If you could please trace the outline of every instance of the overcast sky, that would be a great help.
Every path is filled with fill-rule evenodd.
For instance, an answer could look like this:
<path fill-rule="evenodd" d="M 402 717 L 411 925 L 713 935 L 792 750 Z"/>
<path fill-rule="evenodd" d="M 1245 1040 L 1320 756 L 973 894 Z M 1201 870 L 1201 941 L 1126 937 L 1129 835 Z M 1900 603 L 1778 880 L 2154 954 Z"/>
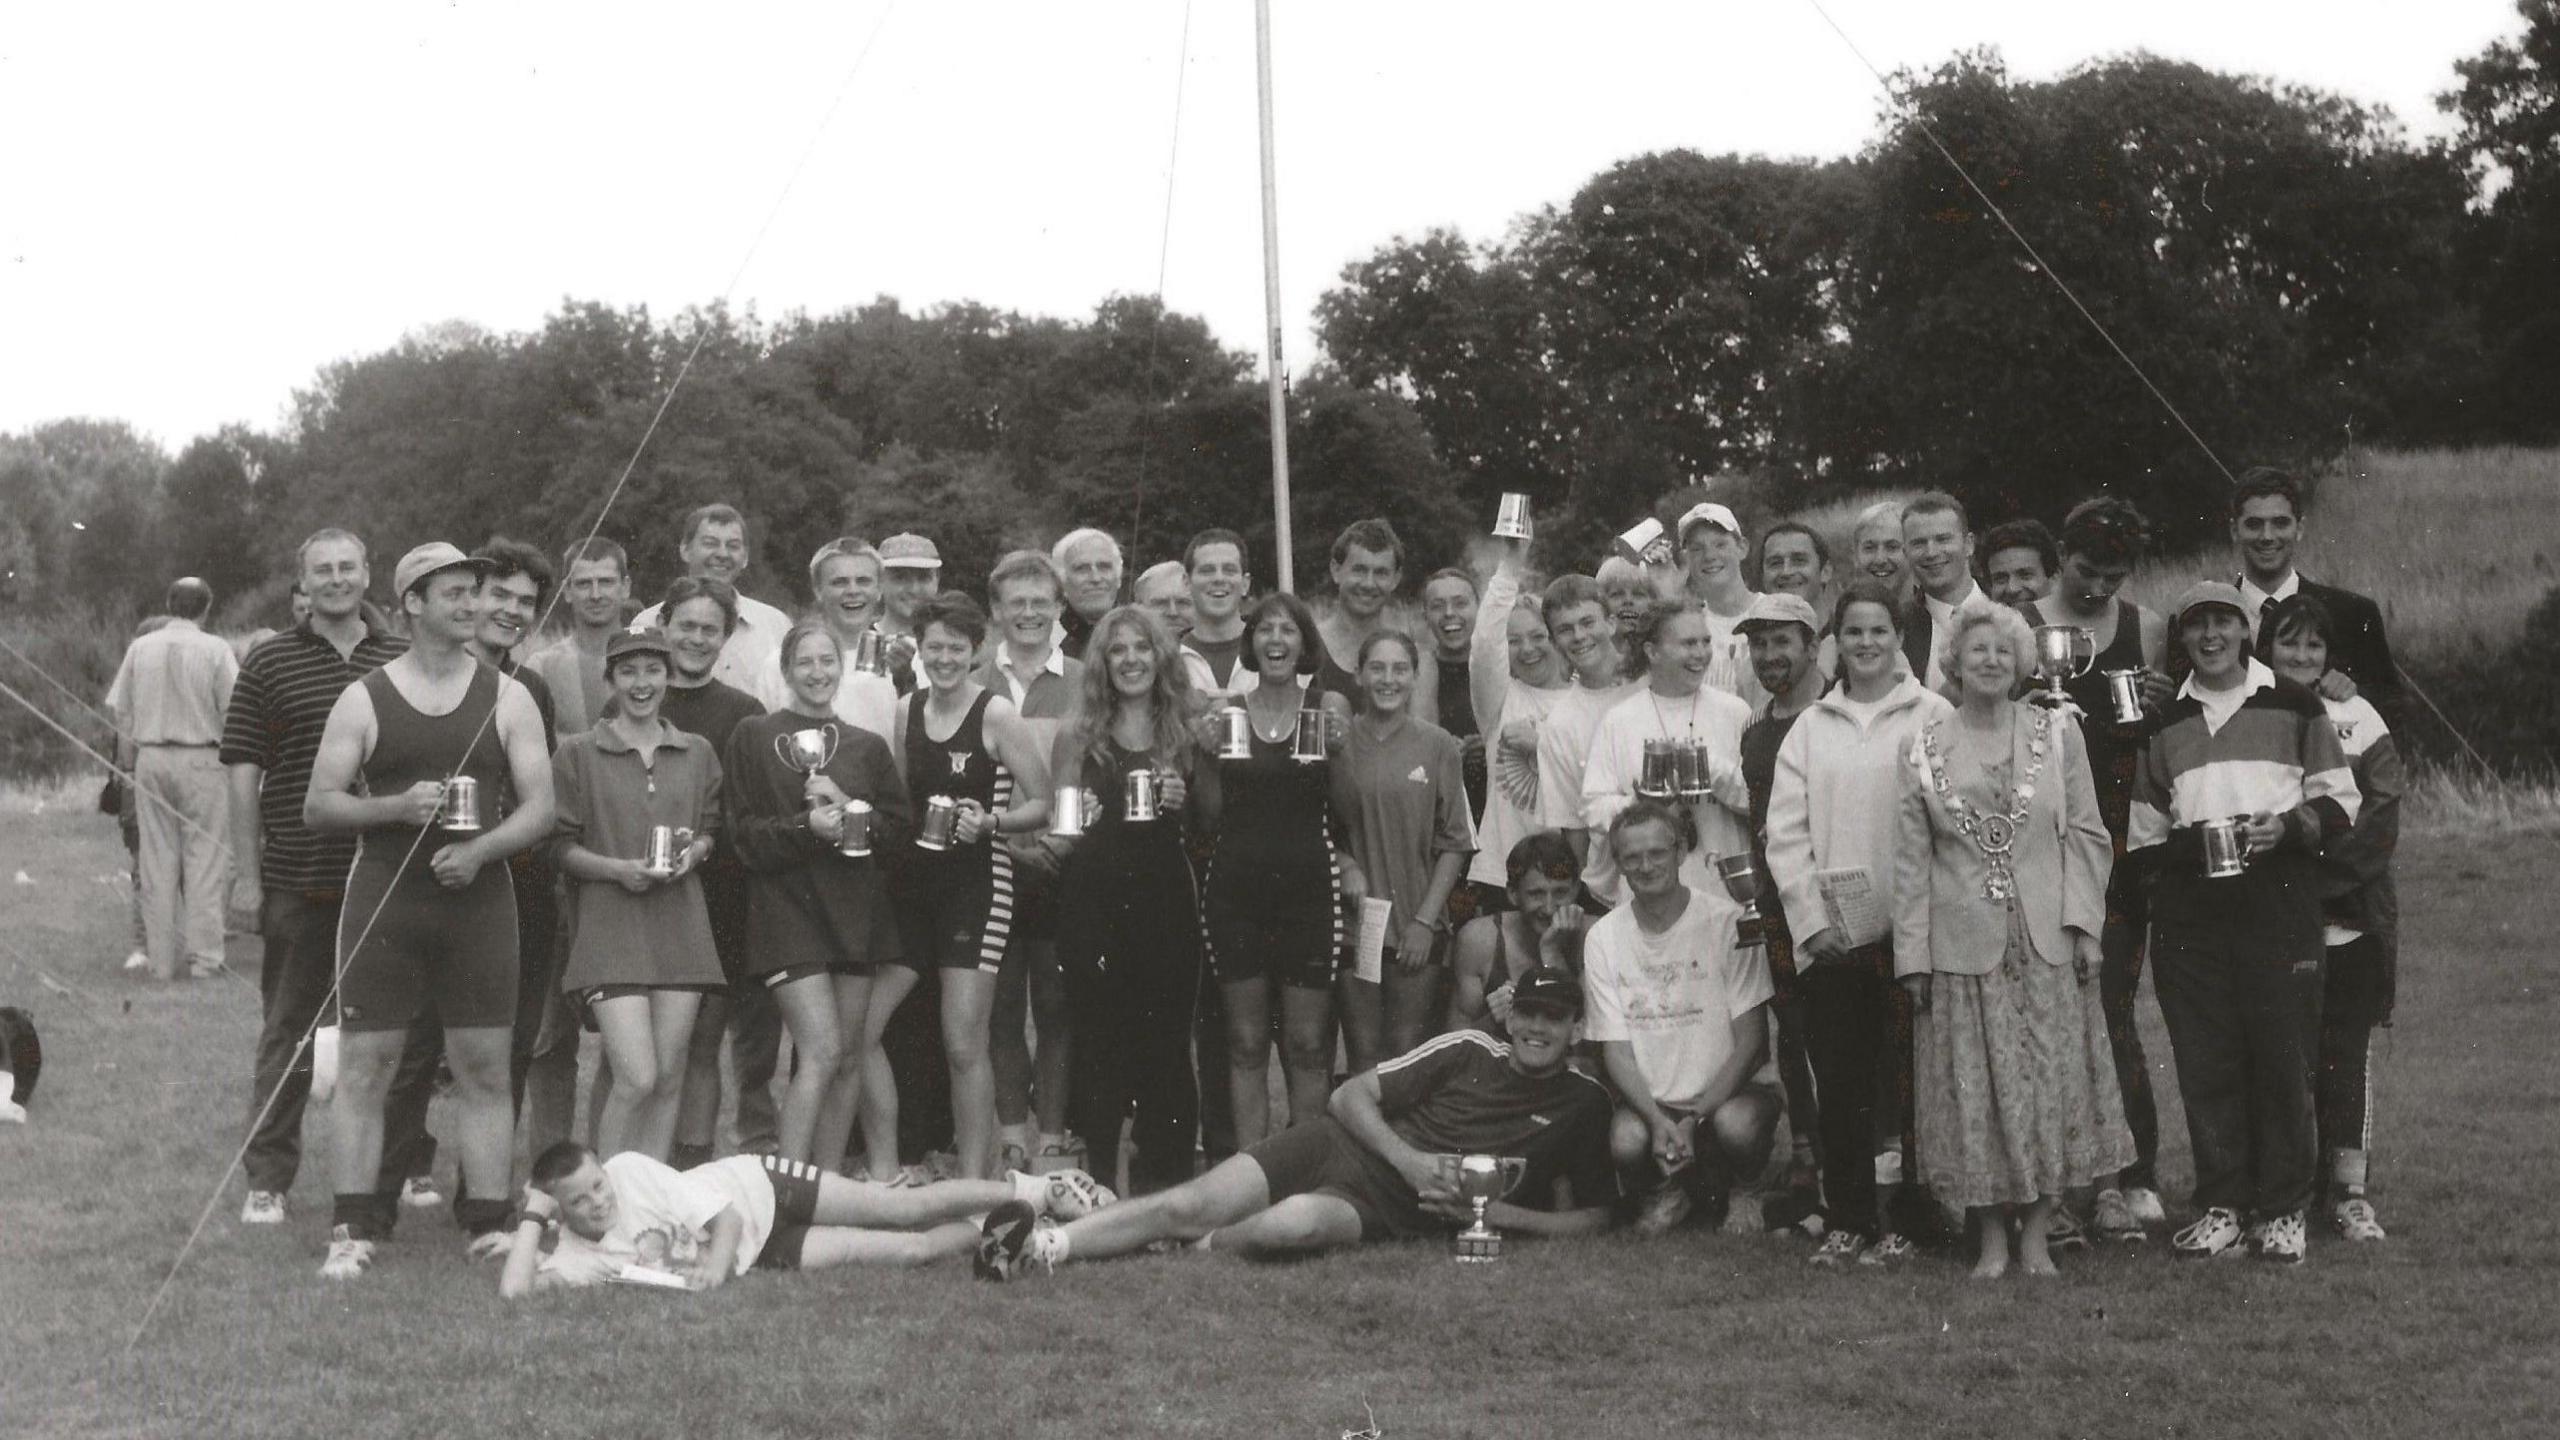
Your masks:
<path fill-rule="evenodd" d="M 1184 86 L 1164 288 L 1169 306 L 1205 315 L 1224 344 L 1259 351 L 1263 317 L 1250 0 L 1193 0 L 1185 65 L 1182 0 L 547 5 L 466 0 L 143 6 L 24 1 L 0 9 L 0 430 L 67 415 L 122 416 L 174 447 L 232 420 L 268 427 L 320 366 L 445 320 L 530 329 L 565 296 L 671 311 L 727 288 L 802 152 L 816 148 L 734 295 L 767 317 L 897 296 L 912 308 L 962 297 L 1031 312 L 1080 317 L 1105 295 L 1156 289 L 1179 76 Z M 1311 303 L 1345 265 L 1391 237 L 1443 224 L 1488 237 L 1616 159 L 1663 147 L 1823 156 L 1852 152 L 1875 133 L 1875 82 L 1805 0 L 1540 3 L 1275 0 L 1283 296 L 1292 369 L 1312 359 Z M 2519 28 L 2510 0 L 1827 0 L 1842 26 L 1887 70 L 1990 44 L 2028 78 L 2137 48 L 2388 103 L 2420 135 L 2445 131 L 2430 96 L 2452 84 L 2452 62 Z M 843 81 L 876 25 L 878 42 L 848 91 Z"/>

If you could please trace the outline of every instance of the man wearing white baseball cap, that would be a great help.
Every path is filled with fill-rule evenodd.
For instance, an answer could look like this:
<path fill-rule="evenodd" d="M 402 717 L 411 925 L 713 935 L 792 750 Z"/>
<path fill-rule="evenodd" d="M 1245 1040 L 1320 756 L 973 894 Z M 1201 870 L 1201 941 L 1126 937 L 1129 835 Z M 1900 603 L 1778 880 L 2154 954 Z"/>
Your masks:
<path fill-rule="evenodd" d="M 1707 502 L 1693 506 L 1681 516 L 1675 531 L 1685 594 L 1701 609 L 1708 621 L 1713 649 L 1705 683 L 1740 698 L 1755 712 L 1769 699 L 1750 665 L 1747 641 L 1738 628 L 1756 597 L 1744 568 L 1749 546 L 1735 512 L 1723 503 Z"/>

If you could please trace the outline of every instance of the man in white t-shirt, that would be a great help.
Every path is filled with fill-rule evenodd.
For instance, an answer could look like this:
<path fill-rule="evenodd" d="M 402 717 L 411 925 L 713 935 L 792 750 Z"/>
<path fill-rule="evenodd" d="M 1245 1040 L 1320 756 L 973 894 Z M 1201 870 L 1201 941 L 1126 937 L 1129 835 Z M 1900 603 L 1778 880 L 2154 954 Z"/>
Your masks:
<path fill-rule="evenodd" d="M 575 1141 L 561 1141 L 536 1158 L 522 1209 L 512 1223 L 500 1288 L 502 1298 L 515 1299 L 540 1290 L 627 1281 L 710 1290 L 753 1268 L 812 1269 L 848 1264 L 914 1265 L 975 1252 L 982 1215 L 1017 1199 L 1050 1217 L 1076 1218 L 1115 1200 L 1111 1192 L 1080 1170 L 1061 1170 L 1039 1177 L 1016 1172 L 1003 1180 L 956 1180 L 909 1188 L 864 1184 L 777 1156 L 745 1153 L 680 1172 L 636 1151 L 602 1159 Z M 557 1244 L 546 1255 L 541 1238 L 556 1222 Z"/>
<path fill-rule="evenodd" d="M 1586 576 L 1566 575 L 1549 584 L 1544 596 L 1544 617 L 1553 646 L 1565 659 L 1574 684 L 1552 703 L 1538 728 L 1536 770 L 1539 789 L 1538 820 L 1543 827 L 1561 832 L 1588 869 L 1589 837 L 1582 816 L 1584 775 L 1591 747 L 1603 715 L 1634 690 L 1636 683 L 1620 680 L 1621 661 L 1614 626 L 1598 583 Z"/>
<path fill-rule="evenodd" d="M 1630 897 L 1627 904 L 1591 924 L 1584 944 L 1585 1038 L 1599 1046 L 1605 1068 L 1620 1097 L 1611 1137 L 1613 1156 L 1642 1200 L 1637 1226 L 1645 1234 L 1665 1233 L 1689 1217 L 1694 1201 L 1732 1201 L 1725 1216 L 1729 1229 L 1758 1230 L 1757 1200 L 1732 1193 L 1757 1181 L 1768 1159 L 1781 1103 L 1767 1051 L 1767 1007 L 1774 991 L 1761 953 L 1734 947 L 1735 909 L 1721 896 L 1691 889 L 1679 879 L 1688 833 L 1681 815 L 1656 802 L 1641 799 L 1617 815 L 1605 837 Z"/>

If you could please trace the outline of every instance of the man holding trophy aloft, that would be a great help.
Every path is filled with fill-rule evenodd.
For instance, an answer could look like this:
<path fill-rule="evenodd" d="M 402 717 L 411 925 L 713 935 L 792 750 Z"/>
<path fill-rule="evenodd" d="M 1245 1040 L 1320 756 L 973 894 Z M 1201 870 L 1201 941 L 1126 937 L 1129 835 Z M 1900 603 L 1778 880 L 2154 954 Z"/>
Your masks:
<path fill-rule="evenodd" d="M 1599 1233 L 1608 1227 L 1617 1187 L 1606 1147 L 1612 1100 L 1600 1082 L 1568 1064 L 1584 1001 L 1581 983 L 1565 972 L 1541 966 L 1514 983 L 1509 1045 L 1474 1030 L 1447 1033 L 1351 1079 L 1334 1092 L 1326 1116 L 1283 1132 L 1182 1185 L 1096 1211 L 1063 1227 L 1046 1224 L 1028 1205 L 1008 1204 L 989 1214 L 975 1267 L 979 1278 L 1000 1281 L 1073 1259 L 1107 1259 L 1171 1242 L 1265 1258 L 1302 1256 L 1370 1241 L 1437 1233 L 1479 1219 L 1493 1230 L 1550 1236 Z M 1453 1249 L 1460 1259 L 1487 1259 L 1489 1235 L 1472 1225 Z M 1517 1179 L 1508 1201 L 1489 1194 L 1514 1184 Z M 1470 1195 L 1488 1198 L 1480 1215 Z"/>

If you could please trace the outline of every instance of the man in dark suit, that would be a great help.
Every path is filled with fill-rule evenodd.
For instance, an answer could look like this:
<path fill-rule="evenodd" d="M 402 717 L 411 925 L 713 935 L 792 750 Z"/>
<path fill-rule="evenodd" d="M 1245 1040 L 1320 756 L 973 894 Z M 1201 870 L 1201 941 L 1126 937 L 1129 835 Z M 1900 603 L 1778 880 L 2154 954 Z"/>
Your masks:
<path fill-rule="evenodd" d="M 1937 651 L 1941 637 L 1949 632 L 1954 615 L 1969 602 L 1988 603 L 1974 577 L 1975 538 L 1962 505 L 1950 495 L 1932 490 L 1905 502 L 1902 521 L 1903 554 L 1916 583 L 1903 628 L 1904 653 L 1913 674 L 1928 689 L 1937 690 L 1946 680 Z"/>
<path fill-rule="evenodd" d="M 2266 605 L 2300 592 L 2318 598 L 2337 621 L 2337 638 L 2330 651 L 2331 670 L 2319 686 L 2325 698 L 2343 700 L 2361 693 L 2380 710 L 2390 728 L 2400 729 L 2401 677 L 2391 655 L 2380 610 L 2373 600 L 2351 591 L 2312 582 L 2295 570 L 2294 559 L 2306 521 L 2301 481 L 2293 474 L 2263 465 L 2241 473 L 2232 492 L 2231 535 L 2242 566 L 2235 581 L 2248 613 L 2249 633 L 2254 636 Z"/>

